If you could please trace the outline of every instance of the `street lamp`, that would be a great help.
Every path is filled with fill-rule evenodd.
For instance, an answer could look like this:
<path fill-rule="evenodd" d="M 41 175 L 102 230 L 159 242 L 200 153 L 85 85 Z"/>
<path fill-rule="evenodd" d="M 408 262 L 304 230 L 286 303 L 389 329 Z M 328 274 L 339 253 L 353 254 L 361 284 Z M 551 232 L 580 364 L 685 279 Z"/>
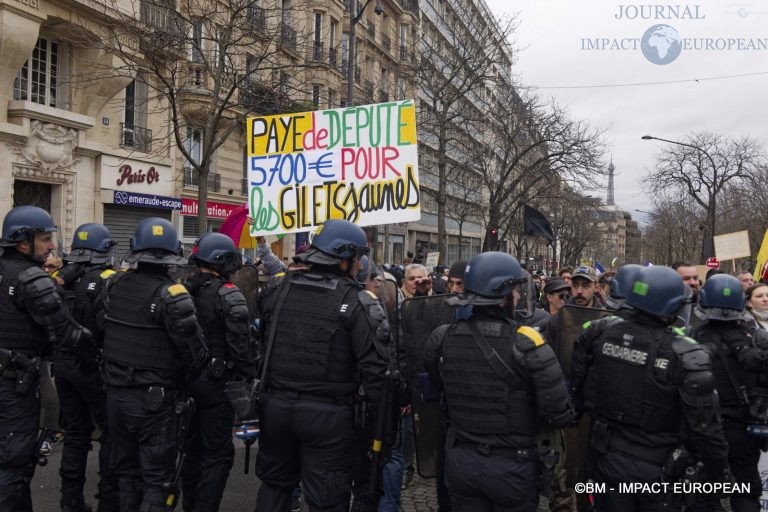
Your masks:
<path fill-rule="evenodd" d="M 664 227 L 667 234 L 667 255 L 668 265 L 672 266 L 673 262 L 672 237 L 672 231 L 671 227 L 667 224 L 666 219 L 661 215 L 657 213 L 652 212 L 639 209 L 635 209 L 635 211 L 645 214 L 650 215 L 660 220 Z"/>
<path fill-rule="evenodd" d="M 713 238 L 715 236 L 716 220 L 716 207 L 714 194 L 712 195 L 709 202 L 707 214 L 707 226 L 709 233 L 705 232 L 702 243 L 701 260 L 703 263 L 709 257 L 714 255 Z M 710 163 L 714 174 L 717 175 L 717 167 L 711 155 L 704 149 L 692 144 L 665 139 L 649 135 L 645 135 L 641 137 L 644 140 L 656 140 L 691 148 L 696 150 L 706 156 Z"/>
<path fill-rule="evenodd" d="M 356 44 L 356 26 L 361 19 L 364 12 L 367 7 L 373 0 L 366 0 L 365 4 L 360 8 L 359 12 L 354 12 L 358 5 L 358 0 L 349 0 L 350 19 L 349 28 L 349 36 L 347 62 L 347 107 L 354 106 L 354 74 L 355 62 L 354 58 L 356 54 L 355 48 Z M 376 15 L 381 15 L 385 12 L 383 6 L 379 0 L 376 0 L 374 11 Z"/>

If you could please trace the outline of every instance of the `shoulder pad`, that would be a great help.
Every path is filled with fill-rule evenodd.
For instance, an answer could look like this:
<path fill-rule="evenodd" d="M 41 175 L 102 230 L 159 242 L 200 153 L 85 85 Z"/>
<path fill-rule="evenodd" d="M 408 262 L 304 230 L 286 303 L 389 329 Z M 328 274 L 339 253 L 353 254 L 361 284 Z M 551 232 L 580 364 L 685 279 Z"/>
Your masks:
<path fill-rule="evenodd" d="M 614 315 L 610 315 L 605 317 L 594 320 L 590 320 L 581 325 L 583 330 L 588 329 L 593 326 L 600 326 L 607 327 L 612 324 L 617 323 L 624 320 L 622 318 Z"/>
<path fill-rule="evenodd" d="M 23 284 L 29 283 L 42 278 L 46 278 L 50 280 L 52 285 L 53 281 L 48 273 L 41 268 L 36 266 L 31 267 L 27 268 L 20 272 L 17 277 L 19 281 Z"/>
<path fill-rule="evenodd" d="M 188 293 L 187 289 L 181 284 L 174 284 L 169 286 L 166 290 L 171 297 L 175 297 L 179 295 Z"/>
<path fill-rule="evenodd" d="M 282 271 L 277 273 L 272 276 L 274 278 L 281 278 L 285 276 L 286 274 L 286 272 Z"/>
<path fill-rule="evenodd" d="M 219 287 L 218 292 L 219 296 L 225 296 L 229 294 L 237 292 L 241 292 L 238 286 L 230 282 L 226 282 Z"/>
<path fill-rule="evenodd" d="M 521 351 L 527 351 L 544 345 L 546 342 L 540 333 L 532 327 L 526 326 L 521 326 L 517 328 L 516 332 L 521 335 L 518 339 L 518 346 Z"/>
<path fill-rule="evenodd" d="M 374 303 L 379 304 L 378 297 L 372 292 L 365 290 L 361 290 L 358 294 L 358 298 L 361 304 L 368 306 L 374 304 Z"/>
<path fill-rule="evenodd" d="M 108 279 L 112 276 L 116 274 L 116 272 L 112 269 L 105 269 L 104 271 L 100 273 L 100 277 L 103 279 Z"/>
<path fill-rule="evenodd" d="M 673 350 L 680 360 L 682 364 L 682 368 L 687 371 L 699 371 L 711 369 L 709 352 L 701 345 L 690 338 L 684 337 L 677 337 L 672 344 Z"/>

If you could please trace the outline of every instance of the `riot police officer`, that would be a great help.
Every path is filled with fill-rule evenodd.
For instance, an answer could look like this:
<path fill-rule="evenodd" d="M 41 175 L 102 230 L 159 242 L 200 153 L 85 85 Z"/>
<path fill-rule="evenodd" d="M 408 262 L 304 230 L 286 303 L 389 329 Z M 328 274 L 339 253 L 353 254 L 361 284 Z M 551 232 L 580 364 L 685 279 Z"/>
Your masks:
<path fill-rule="evenodd" d="M 188 392 L 195 400 L 196 407 L 186 442 L 187 457 L 184 465 L 183 486 L 183 507 L 185 511 L 197 511 L 214 512 L 218 510 L 234 458 L 234 448 L 232 440 L 232 427 L 234 423 L 234 411 L 224 392 L 226 382 L 234 380 L 250 381 L 255 377 L 256 367 L 249 337 L 249 317 L 246 299 L 229 278 L 242 267 L 242 258 L 229 237 L 219 233 L 209 233 L 202 236 L 194 246 L 190 263 L 198 266 L 200 270 L 184 283 L 194 299 L 198 319 L 209 348 L 210 356 L 206 369 L 188 388 Z"/>
<path fill-rule="evenodd" d="M 760 454 L 761 439 L 748 433 L 748 425 L 758 421 L 766 421 L 765 417 L 754 417 L 750 412 L 750 402 L 760 400 L 758 385 L 764 386 L 764 375 L 768 367 L 768 348 L 761 333 L 750 335 L 743 319 L 745 297 L 741 290 L 741 282 L 735 277 L 724 273 L 709 277 L 699 294 L 699 302 L 694 312 L 703 323 L 692 330 L 692 336 L 710 351 L 715 384 L 719 396 L 725 437 L 728 443 L 728 461 L 736 482 L 749 484 L 751 492 L 730 494 L 731 511 L 737 512 L 760 511 L 761 479 L 757 467 Z M 718 508 L 714 496 L 699 496 L 691 510 L 712 510 Z"/>
<path fill-rule="evenodd" d="M 629 482 L 650 483 L 682 479 L 686 466 L 695 467 L 692 462 L 686 463 L 682 455 L 681 432 L 685 432 L 684 443 L 722 478 L 728 478 L 727 447 L 721 426 L 709 356 L 703 347 L 680 331 L 671 328 L 679 309 L 689 300 L 690 293 L 675 271 L 667 267 L 653 266 L 637 270 L 626 292 L 625 304 L 634 309 L 623 312 L 623 318 L 609 317 L 591 322 L 577 340 L 572 359 L 573 396 L 578 409 L 589 413 L 592 419 L 589 447 L 589 474 L 591 478 L 617 490 L 595 495 L 597 510 L 668 510 L 668 499 L 681 497 L 655 493 L 620 494 L 618 484 Z"/>
<path fill-rule="evenodd" d="M 54 369 L 57 391 L 60 403 L 60 423 L 66 433 L 60 467 L 61 485 L 61 505 L 63 511 L 76 512 L 88 510 L 83 497 L 88 453 L 91 447 L 91 438 L 96 425 L 101 433 L 99 440 L 99 512 L 116 512 L 118 508 L 116 483 L 109 470 L 108 431 L 106 409 L 106 396 L 97 366 L 96 350 L 90 353 L 76 352 L 65 347 L 61 347 L 54 351 Z M 78 226 L 73 237 L 70 253 L 64 258 L 67 264 L 59 274 L 64 286 L 73 296 L 71 308 L 75 319 L 97 335 L 99 331 L 96 316 L 96 299 L 106 279 L 115 273 L 112 269 L 113 248 L 116 244 L 107 228 L 99 224 L 89 223 Z M 96 345 L 101 346 L 101 339 L 96 339 Z"/>
<path fill-rule="evenodd" d="M 425 366 L 434 382 L 442 383 L 450 421 L 446 446 L 445 475 L 453 510 L 479 512 L 503 509 L 507 510 L 534 511 L 538 506 L 539 464 L 535 437 L 542 421 L 553 427 L 565 426 L 571 421 L 572 412 L 561 368 L 552 350 L 539 333 L 530 327 L 518 325 L 512 318 L 520 294 L 518 287 L 529 279 L 514 257 L 500 252 L 487 252 L 474 257 L 469 261 L 464 277 L 464 309 L 471 307 L 471 313 L 458 315 L 462 319 L 434 330 L 425 347 Z"/>
<path fill-rule="evenodd" d="M 40 267 L 47 255 L 55 249 L 54 234 L 57 229 L 48 213 L 37 206 L 20 206 L 12 209 L 4 218 L 0 243 L 3 249 L 0 259 L 0 321 L 3 331 L 0 341 L 0 439 L 0 512 L 24 512 L 32 510 L 30 483 L 37 460 L 36 445 L 40 411 L 40 398 L 37 380 L 42 358 L 52 347 L 72 349 L 92 343 L 90 332 L 75 322 L 68 313 L 49 275 Z"/>
<path fill-rule="evenodd" d="M 168 266 L 185 263 L 175 228 L 166 220 L 159 218 L 146 218 L 138 224 L 130 244 L 131 252 L 125 260 L 136 265 L 135 269 L 117 273 L 106 283 L 98 317 L 104 330 L 102 376 L 107 388 L 107 407 L 112 469 L 118 478 L 120 510 L 165 511 L 169 490 L 173 493 L 174 469 L 178 446 L 176 404 L 184 385 L 198 377 L 207 359 L 207 352 L 198 324 L 193 300 L 183 285 L 174 283 L 168 272 Z"/>
<path fill-rule="evenodd" d="M 381 398 L 387 365 L 376 349 L 371 321 L 360 297 L 365 293 L 355 279 L 361 255 L 367 251 L 367 238 L 361 228 L 346 220 L 329 220 L 319 228 L 309 248 L 294 258 L 312 268 L 289 272 L 263 300 L 261 330 L 264 337 L 261 376 L 263 386 L 261 436 L 256 469 L 262 484 L 258 494 L 256 510 L 260 512 L 283 511 L 288 504 L 292 491 L 300 480 L 310 510 L 342 511 L 348 509 L 351 480 L 351 465 L 357 437 L 353 411 L 353 397 L 362 383 L 367 397 L 374 403 Z"/>

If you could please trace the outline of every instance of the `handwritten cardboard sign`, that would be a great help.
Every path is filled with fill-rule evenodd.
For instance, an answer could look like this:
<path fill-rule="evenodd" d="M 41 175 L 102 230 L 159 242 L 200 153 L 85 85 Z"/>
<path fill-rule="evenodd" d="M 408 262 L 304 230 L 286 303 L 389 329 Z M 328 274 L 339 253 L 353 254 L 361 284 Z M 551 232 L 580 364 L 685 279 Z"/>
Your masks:
<path fill-rule="evenodd" d="M 249 184 L 248 206 L 254 221 L 251 230 L 251 236 L 312 231 L 329 219 L 345 219 L 362 226 L 407 222 L 420 219 L 420 198 L 414 101 L 408 100 L 346 108 L 270 116 L 250 117 L 247 121 L 248 180 Z"/>

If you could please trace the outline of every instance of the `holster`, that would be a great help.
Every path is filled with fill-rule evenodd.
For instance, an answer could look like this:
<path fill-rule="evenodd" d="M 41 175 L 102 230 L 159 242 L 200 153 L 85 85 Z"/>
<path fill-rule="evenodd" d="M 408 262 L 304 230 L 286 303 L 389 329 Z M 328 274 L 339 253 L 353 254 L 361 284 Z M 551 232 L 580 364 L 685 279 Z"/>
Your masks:
<path fill-rule="evenodd" d="M 590 446 L 599 453 L 606 453 L 608 450 L 608 445 L 610 438 L 610 433 L 608 424 L 599 420 L 594 420 L 592 423 L 592 430 L 590 438 Z"/>
<path fill-rule="evenodd" d="M 14 392 L 20 396 L 25 396 L 35 389 L 39 376 L 41 365 L 40 359 L 35 357 L 30 358 L 20 353 L 5 349 L 0 349 L 0 375 L 5 378 L 13 379 L 15 382 L 15 387 Z"/>

